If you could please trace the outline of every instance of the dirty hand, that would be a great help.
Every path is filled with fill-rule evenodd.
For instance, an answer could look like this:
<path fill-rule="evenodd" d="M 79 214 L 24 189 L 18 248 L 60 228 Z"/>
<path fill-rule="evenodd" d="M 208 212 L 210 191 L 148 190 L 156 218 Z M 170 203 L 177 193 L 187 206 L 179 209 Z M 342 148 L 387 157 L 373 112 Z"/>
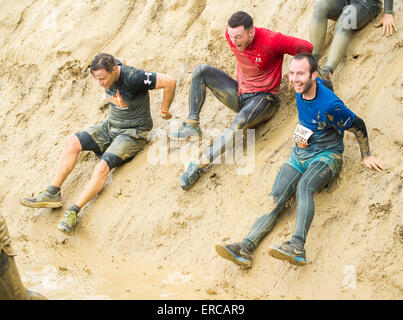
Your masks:
<path fill-rule="evenodd" d="M 383 26 L 383 27 L 382 31 L 383 35 L 389 36 L 393 34 L 393 28 L 397 33 L 397 29 L 396 26 L 394 22 L 394 19 L 392 14 L 384 14 L 384 15 L 377 25 L 374 26 L 377 27 Z"/>
<path fill-rule="evenodd" d="M 383 162 L 379 160 L 373 156 L 370 156 L 363 159 L 363 162 L 366 167 L 370 169 L 374 169 L 378 171 L 380 171 L 385 168 Z"/>

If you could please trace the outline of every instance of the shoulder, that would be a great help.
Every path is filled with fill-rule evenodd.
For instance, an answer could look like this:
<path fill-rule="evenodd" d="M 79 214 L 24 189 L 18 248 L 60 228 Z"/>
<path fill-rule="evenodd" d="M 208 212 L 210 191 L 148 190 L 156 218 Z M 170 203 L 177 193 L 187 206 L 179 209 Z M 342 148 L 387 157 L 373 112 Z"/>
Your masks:
<path fill-rule="evenodd" d="M 324 85 L 323 80 L 319 78 L 315 78 L 318 86 L 318 99 L 319 97 L 321 103 L 328 106 L 329 107 L 333 107 L 331 106 L 336 105 L 343 102 L 340 99 L 334 92 Z"/>
<path fill-rule="evenodd" d="M 123 65 L 121 67 L 121 72 L 124 79 L 130 81 L 134 81 L 139 79 L 140 77 L 142 80 L 144 73 L 144 71 L 140 69 L 131 66 Z"/>
<path fill-rule="evenodd" d="M 255 33 L 256 37 L 266 40 L 272 40 L 276 38 L 280 33 L 281 36 L 281 33 L 265 28 L 257 27 L 255 27 Z"/>

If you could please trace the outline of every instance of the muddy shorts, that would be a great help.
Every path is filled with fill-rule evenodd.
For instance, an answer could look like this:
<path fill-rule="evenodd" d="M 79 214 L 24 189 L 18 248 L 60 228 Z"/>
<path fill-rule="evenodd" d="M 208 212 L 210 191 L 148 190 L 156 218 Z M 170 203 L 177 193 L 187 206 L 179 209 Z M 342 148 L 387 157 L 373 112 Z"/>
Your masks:
<path fill-rule="evenodd" d="M 332 180 L 340 170 L 342 166 L 343 161 L 342 159 L 342 155 L 338 152 L 325 151 L 316 155 L 309 159 L 301 160 L 292 152 L 290 156 L 286 162 L 297 170 L 302 174 L 304 173 L 313 162 L 324 162 L 330 167 L 332 175 Z"/>
<path fill-rule="evenodd" d="M 75 134 L 80 141 L 83 151 L 93 151 L 100 159 L 105 161 L 111 170 L 116 167 L 133 159 L 146 145 L 149 131 L 141 131 L 134 128 L 126 128 L 124 129 L 111 126 L 108 120 L 105 120 L 98 124 Z"/>

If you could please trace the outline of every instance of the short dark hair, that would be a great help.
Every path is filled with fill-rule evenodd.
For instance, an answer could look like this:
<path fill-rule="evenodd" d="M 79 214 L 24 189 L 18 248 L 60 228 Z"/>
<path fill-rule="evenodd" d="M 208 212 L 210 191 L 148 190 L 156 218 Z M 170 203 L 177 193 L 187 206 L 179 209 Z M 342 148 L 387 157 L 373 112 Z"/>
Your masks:
<path fill-rule="evenodd" d="M 299 53 L 293 57 L 293 60 L 301 60 L 305 58 L 308 60 L 310 67 L 310 75 L 311 75 L 316 71 L 318 70 L 318 64 L 317 60 L 312 54 L 308 53 Z"/>
<path fill-rule="evenodd" d="M 232 28 L 235 28 L 242 25 L 245 29 L 249 29 L 253 27 L 253 20 L 251 16 L 247 13 L 243 11 L 239 11 L 235 13 L 228 19 L 228 26 Z"/>
<path fill-rule="evenodd" d="M 117 66 L 117 62 L 115 58 L 111 55 L 106 53 L 101 53 L 97 55 L 96 55 L 93 61 L 92 61 L 90 69 L 91 73 L 94 71 L 101 69 L 105 69 L 106 71 L 110 73 L 112 72 L 114 67 Z"/>

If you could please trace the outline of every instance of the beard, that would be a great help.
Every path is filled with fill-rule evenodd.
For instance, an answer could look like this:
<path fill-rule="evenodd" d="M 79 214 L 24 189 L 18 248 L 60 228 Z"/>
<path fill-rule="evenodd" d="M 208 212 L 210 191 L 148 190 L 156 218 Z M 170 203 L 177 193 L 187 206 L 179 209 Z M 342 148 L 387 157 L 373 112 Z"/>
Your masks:
<path fill-rule="evenodd" d="M 306 93 L 312 88 L 314 79 L 313 81 L 311 78 L 309 80 L 304 83 L 303 82 L 302 88 L 300 92 L 296 92 L 300 94 L 304 94 Z M 294 88 L 296 88 L 295 83 L 294 84 Z"/>

